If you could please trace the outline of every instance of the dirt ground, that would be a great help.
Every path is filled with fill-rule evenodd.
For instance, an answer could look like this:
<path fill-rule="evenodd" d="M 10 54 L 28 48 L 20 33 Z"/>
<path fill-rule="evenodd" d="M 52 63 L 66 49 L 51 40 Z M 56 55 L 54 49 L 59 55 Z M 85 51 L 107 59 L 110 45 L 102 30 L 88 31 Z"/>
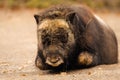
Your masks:
<path fill-rule="evenodd" d="M 70 71 L 66 73 L 64 72 L 63 72 L 59 74 L 51 74 L 47 72 L 49 71 L 42 71 L 35 67 L 34 62 L 37 50 L 37 45 L 36 28 L 36 24 L 34 19 L 33 14 L 39 12 L 36 10 L 22 10 L 16 11 L 4 10 L 0 10 L 0 80 L 120 80 L 120 63 L 116 64 L 108 65 L 101 65 L 87 69 L 83 69 Z M 120 45 L 120 14 L 118 14 L 113 12 L 109 12 L 111 13 L 98 13 L 98 15 L 102 17 L 105 22 L 109 24 L 116 34 L 118 39 L 119 47 Z M 120 57 L 119 55 L 119 59 L 120 61 Z M 119 51 L 120 53 L 120 48 Z"/>

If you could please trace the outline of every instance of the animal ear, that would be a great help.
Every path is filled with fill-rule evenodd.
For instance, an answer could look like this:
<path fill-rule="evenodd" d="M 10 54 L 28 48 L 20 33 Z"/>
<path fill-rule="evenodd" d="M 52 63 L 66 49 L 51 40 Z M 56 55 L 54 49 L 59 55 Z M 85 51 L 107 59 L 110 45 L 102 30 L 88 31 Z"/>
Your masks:
<path fill-rule="evenodd" d="M 37 24 L 39 24 L 40 20 L 40 16 L 36 14 L 35 13 L 34 17 L 36 21 Z"/>
<path fill-rule="evenodd" d="M 70 13 L 66 15 L 66 19 L 68 22 L 69 20 L 71 24 L 72 22 L 73 24 L 74 20 L 76 13 L 74 12 L 70 12 Z"/>
<path fill-rule="evenodd" d="M 86 25 L 84 21 L 83 20 L 83 19 L 79 14 L 75 12 L 72 12 L 66 15 L 66 20 L 70 22 L 70 24 L 75 25 L 77 29 L 80 29 L 81 31 L 81 32 L 85 30 L 85 25 Z"/>

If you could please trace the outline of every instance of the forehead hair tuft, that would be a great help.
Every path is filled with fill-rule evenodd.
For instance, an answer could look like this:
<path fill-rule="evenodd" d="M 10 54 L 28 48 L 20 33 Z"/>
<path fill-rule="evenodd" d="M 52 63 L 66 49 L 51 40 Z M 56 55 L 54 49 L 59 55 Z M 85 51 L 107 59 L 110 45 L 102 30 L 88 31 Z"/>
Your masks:
<path fill-rule="evenodd" d="M 44 19 L 38 27 L 38 29 L 46 29 L 44 28 L 50 29 L 48 28 L 53 29 L 55 29 L 59 27 L 60 28 L 64 28 L 65 29 L 69 28 L 69 26 L 67 22 L 63 19 L 51 19 L 53 20 L 49 19 L 46 19 L 45 21 Z"/>

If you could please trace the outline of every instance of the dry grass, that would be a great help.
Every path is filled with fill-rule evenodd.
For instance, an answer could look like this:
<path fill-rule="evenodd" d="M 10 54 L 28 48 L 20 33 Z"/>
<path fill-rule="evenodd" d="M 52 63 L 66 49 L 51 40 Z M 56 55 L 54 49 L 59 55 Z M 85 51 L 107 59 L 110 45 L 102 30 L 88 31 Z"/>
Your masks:
<path fill-rule="evenodd" d="M 24 8 L 45 8 L 53 5 L 62 4 L 83 4 L 88 6 L 96 10 L 104 9 L 115 10 L 120 10 L 119 7 L 120 9 L 120 0 L 93 0 L 95 1 L 89 0 L 0 0 L 0 7 L 11 8 L 9 9 Z"/>

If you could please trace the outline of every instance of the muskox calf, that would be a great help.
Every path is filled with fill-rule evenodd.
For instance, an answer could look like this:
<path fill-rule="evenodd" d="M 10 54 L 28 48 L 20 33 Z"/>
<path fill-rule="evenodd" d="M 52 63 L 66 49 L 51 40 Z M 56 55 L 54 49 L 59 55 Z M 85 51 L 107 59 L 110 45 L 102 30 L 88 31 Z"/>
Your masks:
<path fill-rule="evenodd" d="M 37 23 L 37 27 L 38 47 L 38 51 L 37 56 L 35 62 L 36 66 L 40 68 L 41 69 L 58 69 L 56 70 L 62 69 L 81 68 L 85 67 L 89 67 L 101 64 L 110 64 L 117 63 L 118 61 L 118 46 L 116 37 L 114 33 L 107 24 L 106 24 L 97 16 L 86 8 L 82 6 L 65 6 L 61 5 L 63 6 L 57 6 L 46 10 L 36 15 L 34 15 L 35 18 Z"/>

